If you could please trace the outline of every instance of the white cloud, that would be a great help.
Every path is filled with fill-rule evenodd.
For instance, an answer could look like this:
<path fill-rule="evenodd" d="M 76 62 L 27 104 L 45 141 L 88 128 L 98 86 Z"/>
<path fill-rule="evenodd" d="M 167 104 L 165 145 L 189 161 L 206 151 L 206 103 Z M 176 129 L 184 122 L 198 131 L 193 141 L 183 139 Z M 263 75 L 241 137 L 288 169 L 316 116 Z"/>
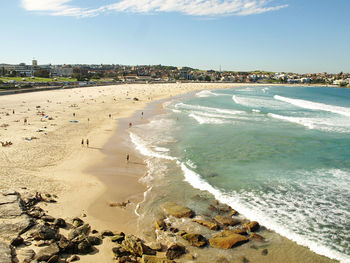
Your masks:
<path fill-rule="evenodd" d="M 270 5 L 275 0 L 121 0 L 113 4 L 102 6 L 98 8 L 92 9 L 77 7 L 71 4 L 72 0 L 21 0 L 23 6 L 26 10 L 43 12 L 54 15 L 82 17 L 95 16 L 105 12 L 113 12 L 146 13 L 175 12 L 193 16 L 211 16 L 244 15 L 260 14 L 261 13 L 277 10 L 287 7 L 289 5 Z"/>

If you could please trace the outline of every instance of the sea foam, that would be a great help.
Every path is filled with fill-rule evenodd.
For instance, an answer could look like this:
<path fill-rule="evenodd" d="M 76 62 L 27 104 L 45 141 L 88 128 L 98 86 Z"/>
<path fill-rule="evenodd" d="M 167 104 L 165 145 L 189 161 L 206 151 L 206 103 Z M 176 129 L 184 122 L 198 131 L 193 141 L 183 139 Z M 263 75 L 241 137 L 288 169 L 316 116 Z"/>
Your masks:
<path fill-rule="evenodd" d="M 288 103 L 302 108 L 314 110 L 318 110 L 330 112 L 342 115 L 348 117 L 350 117 L 350 108 L 343 107 L 331 105 L 324 104 L 322 103 L 314 102 L 306 100 L 296 99 L 276 95 L 275 94 L 274 99 Z"/>

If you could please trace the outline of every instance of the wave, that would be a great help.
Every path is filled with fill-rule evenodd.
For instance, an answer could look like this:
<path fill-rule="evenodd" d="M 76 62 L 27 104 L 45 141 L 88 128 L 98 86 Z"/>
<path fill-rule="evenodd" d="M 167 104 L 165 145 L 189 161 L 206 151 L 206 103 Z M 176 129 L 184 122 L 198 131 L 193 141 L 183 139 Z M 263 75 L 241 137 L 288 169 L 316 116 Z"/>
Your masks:
<path fill-rule="evenodd" d="M 255 108 L 253 107 L 268 108 L 277 109 L 286 108 L 284 104 L 279 102 L 274 101 L 272 98 L 264 97 L 245 97 L 234 95 L 233 94 L 232 99 L 235 103 L 243 106 L 248 107 Z"/>
<path fill-rule="evenodd" d="M 180 108 L 190 110 L 199 110 L 215 113 L 222 113 L 232 115 L 243 114 L 246 112 L 242 111 L 235 110 L 216 108 L 208 107 L 197 105 L 192 105 L 181 103 L 179 103 L 175 105 L 175 108 Z"/>
<path fill-rule="evenodd" d="M 302 108 L 314 110 L 318 110 L 330 112 L 342 115 L 348 117 L 350 117 L 350 108 L 343 107 L 325 104 L 306 100 L 296 99 L 276 95 L 275 94 L 274 99 L 281 101 L 286 102 L 295 106 L 297 106 Z"/>
<path fill-rule="evenodd" d="M 202 97 L 200 98 L 206 97 L 221 96 L 230 96 L 230 94 L 215 93 L 209 90 L 204 90 L 202 91 L 201 91 L 197 93 L 196 94 L 197 97 Z"/>
<path fill-rule="evenodd" d="M 341 253 L 328 247 L 321 245 L 314 241 L 309 239 L 286 228 L 283 222 L 278 223 L 265 213 L 261 211 L 256 211 L 254 204 L 249 205 L 241 199 L 241 193 L 234 192 L 230 194 L 225 193 L 214 187 L 200 177 L 201 176 L 187 167 L 184 163 L 177 161 L 177 163 L 181 168 L 183 172 L 186 183 L 187 182 L 193 187 L 202 191 L 206 191 L 214 195 L 215 198 L 222 203 L 229 205 L 239 211 L 249 219 L 261 222 L 266 227 L 294 241 L 300 245 L 308 247 L 313 251 L 318 254 L 326 256 L 332 259 L 339 260 L 345 263 L 350 261 L 350 256 Z M 253 196 L 249 197 L 253 199 Z"/>
<path fill-rule="evenodd" d="M 163 159 L 172 160 L 176 160 L 177 158 L 167 155 L 158 153 L 151 150 L 147 147 L 147 143 L 145 141 L 135 134 L 131 132 L 130 131 L 130 136 L 131 140 L 134 144 L 135 145 L 137 150 L 143 155 L 150 157 L 153 157 Z"/>
<path fill-rule="evenodd" d="M 345 120 L 332 119 L 316 118 L 296 117 L 277 115 L 279 114 L 268 113 L 267 115 L 272 118 L 298 124 L 303 126 L 309 129 L 316 129 L 321 131 L 332 132 L 345 133 L 349 133 L 350 131 L 350 125 L 345 122 L 343 121 Z"/>
<path fill-rule="evenodd" d="M 194 118 L 199 124 L 224 124 L 229 123 L 229 121 L 217 118 L 213 118 L 201 116 L 193 113 L 192 113 L 187 116 Z"/>

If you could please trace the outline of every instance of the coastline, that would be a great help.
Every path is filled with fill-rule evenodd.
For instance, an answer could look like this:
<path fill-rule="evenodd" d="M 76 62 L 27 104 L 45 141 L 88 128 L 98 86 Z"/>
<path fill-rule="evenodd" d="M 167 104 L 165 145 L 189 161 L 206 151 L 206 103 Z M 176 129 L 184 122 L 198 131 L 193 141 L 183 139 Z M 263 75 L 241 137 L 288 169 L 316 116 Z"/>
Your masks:
<path fill-rule="evenodd" d="M 30 114 L 24 107 L 36 111 L 45 110 L 46 116 L 53 116 L 53 120 L 63 118 L 62 122 L 55 125 L 53 129 L 47 128 L 47 137 L 23 142 L 23 137 L 33 134 L 44 126 L 48 127 L 47 122 L 37 121 L 29 128 L 10 138 L 15 144 L 7 149 L 1 162 L 3 177 L 6 183 L 2 186 L 14 189 L 24 195 L 37 191 L 58 194 L 58 204 L 45 204 L 45 209 L 50 215 L 67 219 L 85 214 L 88 221 L 92 226 L 100 230 L 107 229 L 123 231 L 136 234 L 137 230 L 136 225 L 135 205 L 142 200 L 145 187 L 140 184 L 139 180 L 146 171 L 143 161 L 144 157 L 139 154 L 132 143 L 124 140 L 123 135 L 130 119 L 138 119 L 137 112 L 147 108 L 149 103 L 155 102 L 159 107 L 161 99 L 169 99 L 174 96 L 197 90 L 238 87 L 244 85 L 220 84 L 197 85 L 190 83 L 186 84 L 158 85 L 152 83 L 153 89 L 147 91 L 143 85 L 125 85 L 126 90 L 118 90 L 118 94 L 113 90 L 122 86 L 110 87 L 83 88 L 69 91 L 77 100 L 67 100 L 64 104 L 64 109 L 60 108 L 62 102 L 57 101 L 67 96 L 66 90 L 34 93 L 40 95 L 11 95 L 19 98 L 5 98 L 4 110 L 10 110 L 12 103 L 25 100 L 29 103 L 19 103 L 15 111 L 23 113 L 20 117 L 16 116 L 10 123 L 23 118 Z M 105 242 L 99 248 L 100 252 L 93 255 L 81 257 L 81 262 L 96 262 L 96 259 L 112 262 L 111 242 Z M 125 209 L 108 206 L 108 202 L 122 202 L 128 200 L 132 202 Z M 73 133 L 70 121 L 72 112 L 76 114 L 75 119 L 79 119 L 79 126 Z M 52 95 L 56 100 L 58 108 L 43 107 L 37 108 L 40 104 L 53 103 Z M 90 147 L 81 147 L 80 143 L 81 137 L 90 139 Z M 125 161 L 125 152 L 131 152 L 132 169 Z M 34 147 L 28 149 L 23 143 L 33 143 Z M 1 135 L 9 137 L 10 132 L 1 131 Z M 9 180 L 10 176 L 17 177 L 21 180 Z M 82 106 L 73 106 L 75 102 L 85 104 Z M 110 96 L 125 96 L 124 100 Z M 34 118 L 37 113 L 33 112 L 28 119 Z M 6 117 L 1 116 L 1 125 Z M 145 109 L 145 120 L 149 116 Z M 36 155 L 28 161 L 26 157 Z M 23 144 L 15 151 L 17 144 Z M 135 96 L 140 101 L 132 101 Z M 151 111 L 150 116 L 157 113 Z M 108 118 L 108 114 L 112 114 L 112 118 Z M 161 91 L 155 92 L 163 86 Z M 7 128 L 12 130 L 12 125 Z M 111 176 L 117 174 L 117 178 Z M 61 130 L 56 129 L 57 125 Z"/>

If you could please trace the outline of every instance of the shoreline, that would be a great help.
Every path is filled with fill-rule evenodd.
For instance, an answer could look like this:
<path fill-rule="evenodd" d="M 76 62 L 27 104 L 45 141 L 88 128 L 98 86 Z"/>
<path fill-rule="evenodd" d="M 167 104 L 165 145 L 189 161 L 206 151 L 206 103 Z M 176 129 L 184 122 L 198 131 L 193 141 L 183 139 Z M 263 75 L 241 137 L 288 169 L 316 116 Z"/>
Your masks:
<path fill-rule="evenodd" d="M 59 156 L 50 160 L 50 153 L 54 155 L 54 150 L 50 144 L 44 152 L 45 156 L 39 161 L 40 165 L 35 166 L 36 160 L 34 159 L 23 167 L 18 167 L 11 172 L 22 179 L 21 175 L 29 169 L 29 178 L 25 177 L 25 181 L 6 182 L 5 187 L 10 187 L 16 189 L 27 188 L 22 190 L 24 195 L 37 190 L 41 192 L 45 191 L 58 194 L 58 204 L 46 204 L 45 209 L 48 213 L 58 217 L 71 218 L 85 213 L 89 222 L 98 229 L 113 228 L 112 230 L 121 230 L 130 233 L 136 232 L 128 225 L 137 223 L 130 214 L 134 212 L 134 206 L 136 202 L 142 200 L 145 188 L 141 184 L 139 180 L 145 172 L 145 166 L 139 164 L 145 159 L 137 151 L 134 145 L 121 140 L 126 138 L 119 138 L 123 135 L 117 131 L 124 129 L 130 119 L 137 118 L 137 112 L 147 108 L 151 104 L 160 104 L 160 100 L 169 100 L 176 95 L 184 95 L 191 92 L 209 89 L 228 88 L 253 85 L 251 84 L 227 84 L 223 85 L 210 83 L 206 85 L 189 83 L 185 84 L 160 85 L 154 84 L 150 85 L 156 87 L 163 86 L 164 90 L 155 96 L 152 92 L 139 101 L 132 101 L 133 92 L 137 93 L 135 97 L 145 95 L 145 88 L 137 84 L 124 86 L 130 89 L 130 94 L 120 91 L 122 95 L 132 98 L 119 101 L 119 107 L 112 109 L 103 104 L 110 98 L 106 95 L 97 94 L 118 87 L 95 87 L 94 96 L 82 95 L 87 88 L 73 89 L 69 93 L 78 93 L 77 97 L 86 96 L 84 100 L 87 104 L 83 109 L 84 113 L 78 117 L 80 122 L 85 119 L 78 131 L 71 134 L 70 124 L 61 125 L 63 132 L 57 134 L 56 129 L 47 133 L 54 138 L 43 139 L 45 144 L 54 143 L 61 151 L 60 140 L 64 140 L 64 146 L 73 148 L 69 151 L 63 149 Z M 24 113 L 23 108 L 29 107 L 34 109 L 38 103 L 43 104 L 45 100 L 51 96 L 52 92 L 58 93 L 67 92 L 67 90 L 53 91 L 49 94 L 39 92 L 34 94 L 44 95 L 42 99 L 33 98 L 37 95 L 20 94 L 19 100 L 28 100 L 32 97 L 33 101 L 18 109 L 16 107 L 16 113 L 23 111 L 22 119 L 28 112 Z M 97 254 L 82 257 L 80 262 L 93 262 L 97 259 L 111 260 L 111 242 L 106 242 Z M 59 113 L 47 106 L 48 115 L 64 115 L 65 122 L 70 119 L 71 112 L 76 111 L 80 114 L 82 108 L 68 105 L 72 102 L 68 100 L 65 110 L 59 108 Z M 111 183 L 116 179 L 114 177 L 110 183 L 108 176 L 116 172 L 115 167 L 124 175 L 119 176 L 119 180 L 125 179 L 118 188 L 126 190 L 116 195 Z M 130 148 L 132 152 L 132 160 L 136 157 L 134 166 L 142 166 L 127 171 L 124 159 L 126 153 Z M 131 205 L 124 209 L 108 206 L 108 202 L 122 202 L 131 196 L 134 198 Z M 78 141 L 82 136 L 90 138 L 91 143 L 89 148 L 82 148 Z M 12 161 L 10 152 L 1 163 L 2 168 L 7 163 L 18 164 L 18 160 Z M 137 186 L 133 193 L 125 189 L 125 184 Z M 94 112 L 89 106 L 97 102 L 101 108 Z M 38 149 L 37 144 L 33 149 L 25 150 L 28 154 L 34 155 Z M 101 168 L 106 168 L 105 174 L 96 176 L 93 174 L 101 172 Z M 107 112 L 111 112 L 113 117 L 108 121 Z M 42 123 L 34 124 L 35 128 L 40 128 Z M 85 122 L 89 116 L 94 116 L 91 121 Z M 124 178 L 125 173 L 130 177 L 129 181 Z M 25 148 L 21 147 L 17 153 L 21 153 Z M 4 173 L 8 176 L 12 167 L 8 167 L 10 170 Z M 4 107 L 10 109 L 11 102 Z M 106 114 L 103 118 L 95 114 Z M 30 180 L 35 173 L 34 183 Z M 178 88 L 174 92 L 172 85 Z M 66 131 L 69 138 L 64 138 Z M 120 149 L 115 149 L 119 142 Z M 154 97 L 147 100 L 148 95 Z M 132 108 L 125 110 L 128 106 L 133 106 Z M 39 158 L 42 153 L 39 148 Z M 23 134 L 21 132 L 20 136 L 22 141 Z M 38 112 L 44 108 L 37 108 Z M 106 161 L 110 164 L 102 165 Z M 116 215 L 120 220 L 116 222 Z M 66 109 L 70 113 L 64 113 Z M 73 142 L 69 134 L 74 138 Z M 115 102 L 111 101 L 110 106 Z M 183 90 L 181 86 L 186 86 Z"/>

